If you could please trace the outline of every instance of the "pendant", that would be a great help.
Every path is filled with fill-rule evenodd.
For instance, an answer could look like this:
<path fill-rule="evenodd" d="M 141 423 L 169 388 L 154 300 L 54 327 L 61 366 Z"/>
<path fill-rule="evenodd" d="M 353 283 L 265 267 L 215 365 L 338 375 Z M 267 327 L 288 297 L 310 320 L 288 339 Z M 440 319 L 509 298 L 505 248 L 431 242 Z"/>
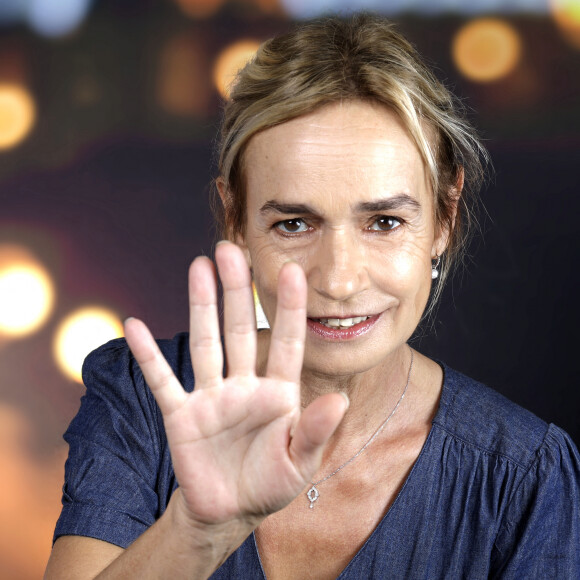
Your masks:
<path fill-rule="evenodd" d="M 307 493 L 307 497 L 310 502 L 310 509 L 313 509 L 314 505 L 314 501 L 315 503 L 318 499 L 319 497 L 319 492 L 314 484 L 312 486 Z"/>

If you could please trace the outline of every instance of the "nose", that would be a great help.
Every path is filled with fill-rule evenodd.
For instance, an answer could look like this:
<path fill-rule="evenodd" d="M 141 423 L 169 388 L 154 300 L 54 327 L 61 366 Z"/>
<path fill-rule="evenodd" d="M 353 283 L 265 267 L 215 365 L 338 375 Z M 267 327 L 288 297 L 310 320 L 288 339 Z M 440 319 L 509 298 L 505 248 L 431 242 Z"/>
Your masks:
<path fill-rule="evenodd" d="M 362 240 L 358 240 L 356 234 L 349 232 L 347 228 L 336 228 L 326 232 L 318 241 L 311 256 L 308 275 L 309 286 L 316 292 L 329 300 L 338 301 L 345 301 L 361 292 L 368 287 L 369 281 Z"/>

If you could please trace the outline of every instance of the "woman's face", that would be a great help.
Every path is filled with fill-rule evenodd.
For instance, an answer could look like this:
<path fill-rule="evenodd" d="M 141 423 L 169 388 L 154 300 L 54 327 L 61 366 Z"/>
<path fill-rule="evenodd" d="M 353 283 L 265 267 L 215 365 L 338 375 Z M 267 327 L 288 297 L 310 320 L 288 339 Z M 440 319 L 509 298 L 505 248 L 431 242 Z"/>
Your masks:
<path fill-rule="evenodd" d="M 245 237 L 237 241 L 246 252 L 265 314 L 272 323 L 275 316 L 278 271 L 287 260 L 294 260 L 303 267 L 308 283 L 308 323 L 304 368 L 323 374 L 348 375 L 363 372 L 387 361 L 411 336 L 425 308 L 431 286 L 431 259 L 444 251 L 446 238 L 438 234 L 434 219 L 433 196 L 421 156 L 396 115 L 381 105 L 355 101 L 330 105 L 310 114 L 269 129 L 253 137 L 246 150 L 247 220 Z"/>

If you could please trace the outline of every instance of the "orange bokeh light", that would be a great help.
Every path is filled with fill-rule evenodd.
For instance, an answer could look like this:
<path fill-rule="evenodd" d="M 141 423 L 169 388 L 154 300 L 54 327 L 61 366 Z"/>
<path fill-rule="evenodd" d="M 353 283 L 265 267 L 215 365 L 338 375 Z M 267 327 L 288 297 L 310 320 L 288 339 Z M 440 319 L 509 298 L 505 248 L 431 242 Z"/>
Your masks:
<path fill-rule="evenodd" d="M 260 42 L 253 40 L 241 40 L 231 45 L 222 51 L 215 63 L 213 77 L 215 85 L 222 96 L 227 98 L 229 94 L 231 86 L 234 81 L 238 71 L 244 67 L 246 63 L 252 59 L 260 45 Z"/>
<path fill-rule="evenodd" d="M 0 86 L 0 150 L 6 150 L 14 147 L 23 141 L 32 129 L 36 118 L 36 109 L 33 97 L 28 90 L 19 84 L 9 83 L 2 83 Z"/>
<path fill-rule="evenodd" d="M 170 39 L 160 56 L 157 85 L 157 99 L 162 108 L 169 113 L 179 116 L 200 116 L 207 115 L 209 110 L 213 93 L 210 79 L 210 66 L 203 42 L 196 36 L 189 34 L 182 34 Z"/>
<path fill-rule="evenodd" d="M 580 0 L 550 0 L 550 10 L 556 24 L 560 30 L 564 39 L 576 48 L 580 48 Z"/>
<path fill-rule="evenodd" d="M 262 11 L 266 13 L 277 13 L 284 14 L 284 11 L 279 0 L 253 0 L 257 7 Z"/>
<path fill-rule="evenodd" d="M 515 29 L 505 21 L 495 18 L 482 18 L 470 22 L 461 28 L 455 36 L 452 46 L 452 55 L 456 66 L 463 75 L 473 81 L 486 83 L 501 79 L 513 71 L 520 61 L 522 49 L 519 35 Z"/>
<path fill-rule="evenodd" d="M 223 4 L 225 0 L 175 0 L 176 3 L 185 15 L 195 18 L 207 18 L 216 12 Z"/>
<path fill-rule="evenodd" d="M 0 506 L 0 551 L 1 573 L 3 580 L 31 580 L 41 578 L 51 550 L 51 541 L 55 524 L 61 508 L 60 502 L 63 477 L 63 467 L 66 456 L 66 446 L 62 445 L 47 457 L 38 457 L 31 452 L 30 445 L 34 430 L 32 422 L 17 408 L 0 404 Z"/>

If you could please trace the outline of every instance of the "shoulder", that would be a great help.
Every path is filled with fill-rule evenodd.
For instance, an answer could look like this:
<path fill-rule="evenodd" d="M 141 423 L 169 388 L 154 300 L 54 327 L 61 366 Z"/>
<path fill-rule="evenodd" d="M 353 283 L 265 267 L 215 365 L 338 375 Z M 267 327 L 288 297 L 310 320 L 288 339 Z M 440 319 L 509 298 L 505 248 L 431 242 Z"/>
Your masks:
<path fill-rule="evenodd" d="M 444 379 L 439 410 L 433 423 L 467 444 L 478 448 L 487 453 L 503 457 L 525 468 L 531 465 L 541 447 L 548 443 L 557 443 L 558 436 L 554 435 L 558 430 L 533 414 L 487 386 L 443 365 Z"/>
<path fill-rule="evenodd" d="M 129 348 L 124 338 L 119 338 L 108 342 L 90 353 L 84 361 L 83 370 L 83 380 L 88 389 L 96 384 L 114 384 L 121 388 L 142 383 L 143 379 L 140 369 Z M 193 378 L 187 333 L 180 333 L 171 339 L 161 339 L 156 341 L 160 349 L 171 368 L 186 390 L 192 391 L 193 387 Z"/>
<path fill-rule="evenodd" d="M 79 410 L 63 436 L 69 445 L 69 454 L 65 469 L 65 484 L 63 488 L 63 509 L 55 531 L 55 538 L 65 535 L 93 537 L 125 548 L 156 521 L 164 510 L 176 484 L 161 413 L 136 361 L 124 339 L 115 339 L 94 350 L 86 359 L 83 368 L 83 378 L 86 388 Z M 183 333 L 170 340 L 157 341 L 160 349 L 184 387 L 190 391 L 193 387 L 193 377 L 189 356 L 188 337 Z"/>

